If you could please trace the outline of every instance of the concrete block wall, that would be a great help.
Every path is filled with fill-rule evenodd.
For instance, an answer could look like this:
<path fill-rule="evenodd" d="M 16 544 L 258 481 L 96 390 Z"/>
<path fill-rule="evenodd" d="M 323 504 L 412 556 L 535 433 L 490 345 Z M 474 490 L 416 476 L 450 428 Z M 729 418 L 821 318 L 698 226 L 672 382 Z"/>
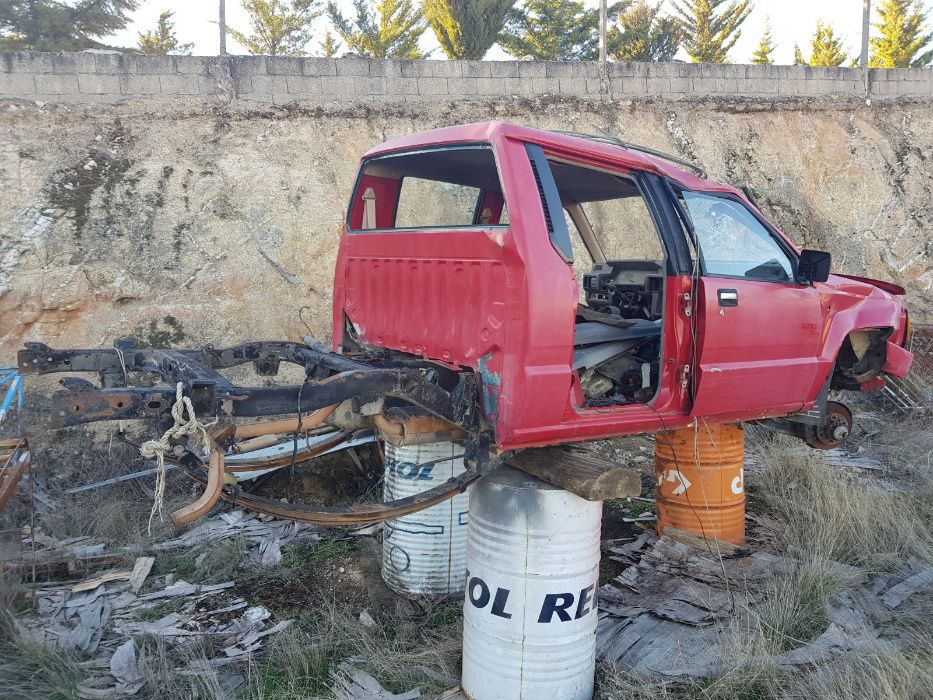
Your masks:
<path fill-rule="evenodd" d="M 261 104 L 321 104 L 355 102 L 484 100 L 514 97 L 558 97 L 594 100 L 744 98 L 758 99 L 824 97 L 856 99 L 865 97 L 864 77 L 860 69 L 793 66 L 724 65 L 673 63 L 610 63 L 603 70 L 594 62 L 379 60 L 360 58 L 295 58 L 256 56 L 201 57 L 108 54 L 15 52 L 0 54 L 0 99 L 21 99 L 65 103 L 191 102 Z M 868 95 L 874 100 L 933 99 L 933 69 L 870 70 Z"/>

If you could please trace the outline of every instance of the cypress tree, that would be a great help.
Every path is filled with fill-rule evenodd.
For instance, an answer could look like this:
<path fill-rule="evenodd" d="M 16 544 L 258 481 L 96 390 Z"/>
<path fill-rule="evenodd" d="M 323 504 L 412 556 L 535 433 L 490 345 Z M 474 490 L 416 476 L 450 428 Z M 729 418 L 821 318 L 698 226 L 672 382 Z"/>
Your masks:
<path fill-rule="evenodd" d="M 870 60 L 870 67 L 885 68 L 922 67 L 933 61 L 933 49 L 922 52 L 933 40 L 933 32 L 927 32 L 924 27 L 926 16 L 920 3 L 909 0 L 883 0 L 877 11 L 881 21 L 873 25 L 881 35 L 870 39 L 872 54 Z"/>
<path fill-rule="evenodd" d="M 834 31 L 831 26 L 818 21 L 812 41 L 812 47 L 809 65 L 819 67 L 839 67 L 847 59 L 847 52 L 843 49 L 841 38 L 835 36 Z"/>
<path fill-rule="evenodd" d="M 607 34 L 607 43 L 609 55 L 616 60 L 652 62 L 669 61 L 674 57 L 680 45 L 681 34 L 679 25 L 676 19 L 659 15 L 662 4 L 650 5 L 644 0 L 638 0 L 635 4 L 620 13 L 618 17 L 618 24 L 610 29 Z"/>
<path fill-rule="evenodd" d="M 99 40 L 125 28 L 129 23 L 128 14 L 139 7 L 139 0 L 83 0 L 68 2 L 53 0 L 1 0 L 0 5 L 0 50 L 78 51 L 90 48 L 110 48 Z"/>
<path fill-rule="evenodd" d="M 425 58 L 428 54 L 417 48 L 420 38 L 427 28 L 422 11 L 415 7 L 412 0 L 354 0 L 354 17 L 350 19 L 344 17 L 334 2 L 328 2 L 327 12 L 336 32 L 344 41 L 350 50 L 376 58 L 413 59 Z"/>
<path fill-rule="evenodd" d="M 694 63 L 727 63 L 729 52 L 741 35 L 740 27 L 750 14 L 752 7 L 750 0 L 736 0 L 726 5 L 726 0 L 674 0 L 673 5 L 681 26 L 683 46 Z"/>
<path fill-rule="evenodd" d="M 543 60 L 592 59 L 596 57 L 598 40 L 597 32 L 598 22 L 598 9 L 585 9 L 582 0 L 526 0 L 523 6 L 514 8 L 508 12 L 504 28 L 498 39 L 500 46 L 509 54 L 518 58 L 529 56 Z"/>
<path fill-rule="evenodd" d="M 446 56 L 451 59 L 481 60 L 495 42 L 504 25 L 506 15 L 515 4 L 516 0 L 423 0 L 422 7 L 424 15 Z"/>
<path fill-rule="evenodd" d="M 241 4 L 249 18 L 251 33 L 247 34 L 232 28 L 226 29 L 229 35 L 254 55 L 263 55 L 300 56 L 305 54 L 305 48 L 312 36 L 311 23 L 323 14 L 319 0 L 252 0 L 241 0 Z"/>
<path fill-rule="evenodd" d="M 770 24 L 766 24 L 764 31 L 757 48 L 752 57 L 752 63 L 759 65 L 772 65 L 773 61 L 771 55 L 775 47 L 772 37 Z"/>
<path fill-rule="evenodd" d="M 139 34 L 138 46 L 140 53 L 152 55 L 181 54 L 190 54 L 193 44 L 179 44 L 174 29 L 174 24 L 171 20 L 174 13 L 170 10 L 164 10 L 160 15 L 155 30 Z"/>

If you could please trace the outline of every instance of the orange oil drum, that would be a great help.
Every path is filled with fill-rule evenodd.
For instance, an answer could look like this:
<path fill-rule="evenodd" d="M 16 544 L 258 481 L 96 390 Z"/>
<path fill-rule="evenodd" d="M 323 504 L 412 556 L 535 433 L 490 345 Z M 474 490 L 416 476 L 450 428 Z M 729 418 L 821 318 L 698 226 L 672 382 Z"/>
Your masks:
<path fill-rule="evenodd" d="M 701 423 L 696 427 L 656 433 L 657 512 L 657 529 L 660 536 L 666 527 L 673 527 L 743 546 L 745 537 L 744 431 L 736 425 L 705 425 Z"/>

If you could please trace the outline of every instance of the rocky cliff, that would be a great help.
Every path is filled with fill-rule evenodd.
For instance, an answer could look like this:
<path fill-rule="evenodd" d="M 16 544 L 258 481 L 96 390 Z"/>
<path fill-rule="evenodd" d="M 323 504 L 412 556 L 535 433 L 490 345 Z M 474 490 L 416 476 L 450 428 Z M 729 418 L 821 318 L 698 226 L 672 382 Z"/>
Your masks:
<path fill-rule="evenodd" d="M 332 274 L 341 223 L 360 154 L 375 143 L 408 132 L 468 121 L 504 119 L 540 127 L 590 131 L 600 126 L 633 141 L 677 153 L 705 166 L 711 177 L 750 187 L 762 209 L 799 244 L 831 250 L 836 270 L 896 281 L 908 288 L 910 308 L 916 319 L 933 320 L 933 114 L 929 100 L 868 105 L 859 100 L 801 99 L 584 100 L 565 96 L 400 103 L 359 100 L 312 107 L 134 103 L 102 105 L 12 101 L 0 104 L 0 358 L 8 358 L 27 338 L 61 346 L 103 346 L 124 335 L 157 345 L 225 344 L 252 338 L 297 338 L 306 331 L 297 310 L 310 305 L 306 319 L 318 337 L 329 335 Z"/>

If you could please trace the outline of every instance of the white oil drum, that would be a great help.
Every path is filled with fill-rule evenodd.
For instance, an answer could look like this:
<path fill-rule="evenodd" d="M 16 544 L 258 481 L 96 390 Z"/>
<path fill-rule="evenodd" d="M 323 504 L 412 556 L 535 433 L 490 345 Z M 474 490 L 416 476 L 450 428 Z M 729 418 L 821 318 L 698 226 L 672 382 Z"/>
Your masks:
<path fill-rule="evenodd" d="M 430 508 L 384 523 L 382 579 L 395 591 L 406 596 L 445 596 L 459 594 L 464 590 L 467 528 L 470 495 L 467 491 Z M 437 442 L 422 445 L 400 446 L 385 443 L 384 501 L 388 501 L 416 495 L 441 484 L 465 471 L 462 457 L 463 447 L 453 442 Z"/>
<path fill-rule="evenodd" d="M 467 575 L 464 615 L 462 688 L 471 700 L 519 700 L 551 698 L 566 700 L 590 700 L 594 687 L 598 575 L 602 502 L 590 502 L 510 467 L 499 468 L 472 487 L 467 548 Z"/>

